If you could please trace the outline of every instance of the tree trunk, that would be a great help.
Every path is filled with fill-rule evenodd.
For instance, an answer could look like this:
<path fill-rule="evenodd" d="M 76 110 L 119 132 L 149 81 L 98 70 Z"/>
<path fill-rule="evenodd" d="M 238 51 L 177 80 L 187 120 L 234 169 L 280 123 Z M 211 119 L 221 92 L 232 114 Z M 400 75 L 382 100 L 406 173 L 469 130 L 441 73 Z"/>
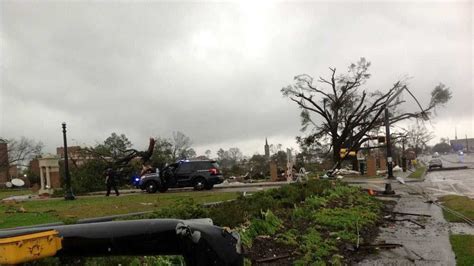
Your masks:
<path fill-rule="evenodd" d="M 359 163 L 357 159 L 357 156 L 355 156 L 351 158 L 352 166 L 352 170 L 357 171 L 359 171 Z"/>
<path fill-rule="evenodd" d="M 341 160 L 340 153 L 341 145 L 338 143 L 334 143 L 333 141 L 333 157 L 334 169 L 339 169 L 341 167 L 341 163 L 342 159 Z"/>

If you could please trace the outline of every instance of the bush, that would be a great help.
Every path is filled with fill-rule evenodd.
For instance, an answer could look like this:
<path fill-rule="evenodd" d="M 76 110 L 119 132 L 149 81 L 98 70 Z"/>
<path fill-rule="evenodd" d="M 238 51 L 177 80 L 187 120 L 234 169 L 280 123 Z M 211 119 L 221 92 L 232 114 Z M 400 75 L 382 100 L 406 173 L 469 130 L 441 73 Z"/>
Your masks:
<path fill-rule="evenodd" d="M 178 201 L 175 205 L 169 207 L 165 207 L 160 209 L 152 214 L 150 218 L 162 218 L 183 219 L 190 219 L 205 218 L 209 216 L 208 210 L 200 204 L 195 203 L 193 199 L 189 198 Z"/>
<path fill-rule="evenodd" d="M 84 164 L 78 167 L 70 167 L 71 185 L 75 194 L 81 194 L 89 192 L 105 190 L 106 188 L 105 182 L 105 178 L 103 175 L 104 171 L 107 167 L 107 163 L 97 160 L 92 160 L 84 162 Z M 61 173 L 64 173 L 64 170 L 61 170 Z M 63 183 L 63 188 L 65 185 Z"/>
<path fill-rule="evenodd" d="M 265 241 L 274 241 L 277 246 L 283 244 L 292 247 L 300 256 L 294 263 L 300 265 L 321 264 L 332 262 L 338 265 L 342 264 L 344 258 L 340 254 L 344 244 L 355 244 L 358 238 L 363 242 L 363 236 L 357 235 L 374 227 L 379 218 L 382 203 L 358 189 L 336 181 L 318 180 L 313 180 L 305 183 L 286 185 L 281 188 L 258 192 L 248 197 L 240 197 L 234 201 L 226 202 L 208 207 L 197 204 L 191 199 L 184 200 L 173 206 L 159 210 L 145 218 L 175 218 L 180 219 L 211 218 L 216 225 L 233 228 L 239 231 L 243 245 L 248 248 L 260 245 L 260 241 L 254 242 L 255 238 L 262 235 L 269 236 Z M 259 250 L 258 246 L 254 249 Z"/>
<path fill-rule="evenodd" d="M 258 236 L 263 235 L 274 235 L 282 226 L 282 221 L 277 217 L 269 210 L 261 213 L 261 217 L 252 219 L 249 226 L 246 228 L 242 228 L 240 231 L 241 238 L 244 245 L 250 248 L 252 244 L 252 240 Z"/>

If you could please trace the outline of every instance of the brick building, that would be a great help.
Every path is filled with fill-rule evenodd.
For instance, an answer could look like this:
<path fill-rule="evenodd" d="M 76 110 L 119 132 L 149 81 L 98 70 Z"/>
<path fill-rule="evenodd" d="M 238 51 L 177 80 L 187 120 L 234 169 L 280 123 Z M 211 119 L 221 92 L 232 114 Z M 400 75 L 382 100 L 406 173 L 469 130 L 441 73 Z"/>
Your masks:
<path fill-rule="evenodd" d="M 10 165 L 9 167 L 8 152 L 8 146 L 6 141 L 2 139 L 0 139 L 0 187 L 5 185 L 4 184 L 9 180 L 9 171 Z"/>

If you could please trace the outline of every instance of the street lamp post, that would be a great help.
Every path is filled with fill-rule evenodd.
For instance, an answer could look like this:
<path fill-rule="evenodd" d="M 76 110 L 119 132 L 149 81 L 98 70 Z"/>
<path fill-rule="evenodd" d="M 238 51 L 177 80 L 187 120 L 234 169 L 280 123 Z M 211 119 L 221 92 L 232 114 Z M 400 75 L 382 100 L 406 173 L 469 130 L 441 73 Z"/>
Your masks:
<path fill-rule="evenodd" d="M 64 121 L 62 124 L 63 133 L 64 149 L 64 161 L 65 175 L 66 187 L 65 200 L 73 200 L 76 198 L 75 197 L 72 191 L 68 163 L 67 141 L 66 132 L 66 124 Z"/>

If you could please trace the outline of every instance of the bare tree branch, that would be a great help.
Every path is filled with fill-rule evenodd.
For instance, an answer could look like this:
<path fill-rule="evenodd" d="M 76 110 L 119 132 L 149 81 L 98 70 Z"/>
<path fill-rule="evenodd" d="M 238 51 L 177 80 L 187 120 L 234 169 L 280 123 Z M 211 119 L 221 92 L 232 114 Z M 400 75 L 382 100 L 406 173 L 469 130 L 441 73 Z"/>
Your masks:
<path fill-rule="evenodd" d="M 421 110 L 419 113 L 402 112 L 398 109 L 403 100 L 399 99 L 387 104 L 404 87 L 413 96 L 406 86 L 404 82 L 400 80 L 396 82 L 385 92 L 377 91 L 369 94 L 364 90 L 358 91 L 370 76 L 368 69 L 371 63 L 362 58 L 356 64 L 351 64 L 348 74 L 341 75 L 336 78 L 336 68 L 330 68 L 330 79 L 320 76 L 318 82 L 330 86 L 332 93 L 327 93 L 323 89 L 317 88 L 313 85 L 313 78 L 307 74 L 300 75 L 295 77 L 296 85 L 290 85 L 282 89 L 283 95 L 287 96 L 301 108 L 324 119 L 322 123 L 316 124 L 309 118 L 310 114 L 305 114 L 305 119 L 302 120 L 305 129 L 312 121 L 314 127 L 310 136 L 313 141 L 315 136 L 330 136 L 333 149 L 333 161 L 340 161 L 339 152 L 340 147 L 360 147 L 368 138 L 367 133 L 383 126 L 382 112 L 387 108 L 391 110 L 390 124 L 405 120 L 429 115 L 428 111 L 432 110 L 437 106 L 446 103 L 450 96 L 449 88 L 441 84 L 436 87 L 431 94 L 432 98 L 428 107 L 422 109 L 420 103 L 415 99 Z"/>

